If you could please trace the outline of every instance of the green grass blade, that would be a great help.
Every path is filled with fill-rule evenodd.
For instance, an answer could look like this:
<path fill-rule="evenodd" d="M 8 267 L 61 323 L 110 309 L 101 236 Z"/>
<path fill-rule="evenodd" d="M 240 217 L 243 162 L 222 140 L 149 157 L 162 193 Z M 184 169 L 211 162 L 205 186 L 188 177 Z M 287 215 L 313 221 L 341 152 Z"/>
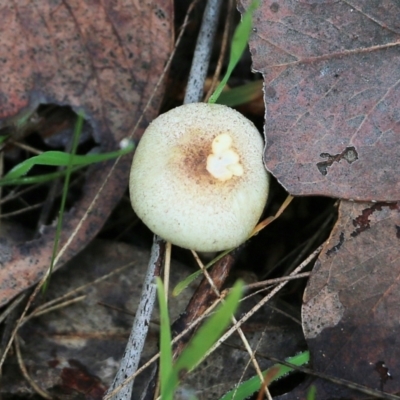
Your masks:
<path fill-rule="evenodd" d="M 218 339 L 230 322 L 242 296 L 244 284 L 239 280 L 234 286 L 225 301 L 209 319 L 198 331 L 189 343 L 178 359 L 172 370 L 169 380 L 168 392 L 164 393 L 166 399 L 170 399 L 178 385 L 180 373 L 192 370 L 202 359 L 207 352 Z"/>
<path fill-rule="evenodd" d="M 200 276 L 202 275 L 202 269 L 201 271 L 200 269 L 190 275 L 182 281 L 177 284 L 174 288 L 172 292 L 172 294 L 175 298 L 177 296 L 185 289 L 196 279 Z M 227 254 L 231 252 L 234 249 L 228 249 L 220 254 L 203 267 L 206 269 L 208 269 Z"/>
<path fill-rule="evenodd" d="M 259 0 L 253 0 L 253 1 L 244 14 L 241 21 L 236 29 L 232 40 L 231 47 L 230 57 L 228 66 L 225 75 L 219 84 L 210 98 L 208 102 L 211 103 L 215 103 L 219 97 L 229 78 L 231 74 L 241 57 L 247 45 L 250 36 L 252 25 L 252 17 L 254 12 L 259 5 Z"/>
<path fill-rule="evenodd" d="M 55 259 L 58 251 L 59 240 L 61 235 L 63 219 L 65 208 L 69 185 L 71 175 L 73 166 L 72 162 L 73 158 L 69 157 L 68 163 L 66 168 L 66 172 L 60 206 L 57 222 L 55 237 L 53 248 L 51 261 L 49 274 L 47 279 L 43 286 L 43 292 L 46 291 L 50 281 L 50 279 L 54 266 Z M 84 114 L 79 113 L 74 131 L 71 149 L 71 156 L 75 155 L 78 145 L 80 136 L 82 131 L 84 120 Z"/>
<path fill-rule="evenodd" d="M 4 143 L 10 136 L 11 135 L 4 135 L 0 136 L 0 145 Z"/>
<path fill-rule="evenodd" d="M 307 400 L 315 400 L 316 396 L 316 388 L 313 384 L 308 391 L 307 394 Z"/>
<path fill-rule="evenodd" d="M 42 293 L 45 293 L 49 284 L 51 276 L 54 266 L 54 264 L 58 249 L 59 241 L 61 234 L 63 219 L 68 191 L 70 179 L 72 171 L 72 157 L 70 157 L 67 165 L 60 207 L 58 215 L 55 237 L 54 241 L 52 254 L 48 278 L 44 283 L 42 289 Z M 79 140 L 80 135 L 82 130 L 84 119 L 83 114 L 78 114 L 77 120 L 74 131 L 71 151 L 71 155 L 75 154 L 78 146 Z"/>
<path fill-rule="evenodd" d="M 261 384 L 260 378 L 258 376 L 254 376 L 248 380 L 241 383 L 238 387 L 231 391 L 225 394 L 220 400 L 243 400 L 247 398 L 257 391 L 260 390 Z M 276 369 L 275 375 L 272 377 L 271 382 L 276 380 L 293 371 L 293 369 L 284 365 L 276 364 L 263 372 L 264 377 L 265 376 Z M 309 361 L 309 353 L 310 352 L 306 351 L 293 357 L 288 358 L 286 361 L 294 365 L 299 366 L 306 365 Z"/>
<path fill-rule="evenodd" d="M 36 165 L 57 166 L 67 166 L 71 164 L 71 166 L 86 166 L 91 164 L 113 159 L 126 154 L 133 150 L 134 147 L 133 142 L 125 148 L 117 151 L 107 153 L 97 154 L 79 155 L 67 153 L 59 151 L 49 151 L 30 158 L 19 164 L 12 169 L 0 180 L 0 185 L 10 184 L 9 182 L 21 177 L 28 173 L 31 168 Z"/>
<path fill-rule="evenodd" d="M 160 373 L 161 395 L 161 400 L 173 400 L 173 395 L 178 383 L 177 378 L 175 381 L 171 379 L 172 369 L 172 356 L 171 339 L 170 322 L 163 283 L 160 278 L 156 278 L 160 313 Z"/>
<path fill-rule="evenodd" d="M 232 107 L 238 106 L 242 104 L 248 103 L 262 96 L 263 80 L 256 80 L 240 86 L 224 91 L 220 95 L 217 101 L 217 103 L 225 105 Z"/>
<path fill-rule="evenodd" d="M 66 175 L 66 170 L 61 170 L 63 171 L 58 171 L 51 173 L 32 176 L 16 178 L 17 179 L 8 179 L 4 181 L 0 178 L 0 186 L 23 185 L 28 185 L 39 184 L 54 180 L 62 177 Z M 80 166 L 76 167 L 73 167 L 72 172 L 75 172 L 85 167 L 86 166 Z"/>
<path fill-rule="evenodd" d="M 174 367 L 174 373 L 178 376 L 181 371 L 190 371 L 199 363 L 207 352 L 221 336 L 231 321 L 231 319 L 238 306 L 240 300 L 242 296 L 244 284 L 240 281 L 236 282 L 225 301 L 203 326 L 201 326 L 196 334 L 189 343 L 177 361 Z"/>

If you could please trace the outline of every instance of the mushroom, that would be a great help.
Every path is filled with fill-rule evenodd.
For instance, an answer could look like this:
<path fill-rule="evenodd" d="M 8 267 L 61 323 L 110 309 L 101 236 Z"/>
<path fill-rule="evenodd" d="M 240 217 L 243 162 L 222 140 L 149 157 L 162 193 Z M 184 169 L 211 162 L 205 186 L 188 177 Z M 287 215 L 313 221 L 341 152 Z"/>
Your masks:
<path fill-rule="evenodd" d="M 130 176 L 130 196 L 133 209 L 141 220 L 156 234 L 175 245 L 192 250 L 208 252 L 233 248 L 243 243 L 248 238 L 259 219 L 266 203 L 269 187 L 269 178 L 262 161 L 264 143 L 254 124 L 236 111 L 223 105 L 202 103 L 191 103 L 176 108 L 156 118 L 146 130 L 138 146 L 133 159 Z"/>

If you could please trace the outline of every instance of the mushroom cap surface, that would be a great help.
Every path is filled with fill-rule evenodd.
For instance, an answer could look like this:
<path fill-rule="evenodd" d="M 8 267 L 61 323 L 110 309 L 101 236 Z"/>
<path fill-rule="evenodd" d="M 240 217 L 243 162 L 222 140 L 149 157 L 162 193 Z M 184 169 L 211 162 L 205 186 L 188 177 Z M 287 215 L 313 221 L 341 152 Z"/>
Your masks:
<path fill-rule="evenodd" d="M 262 138 L 253 123 L 236 111 L 223 105 L 202 103 L 193 103 L 178 107 L 156 118 L 146 130 L 135 152 L 131 168 L 129 188 L 132 206 L 137 215 L 155 234 L 172 243 L 181 247 L 198 251 L 219 251 L 238 246 L 248 238 L 259 219 L 266 203 L 269 187 L 269 177 L 262 160 L 264 144 Z M 225 171 L 220 175 L 220 167 Z"/>

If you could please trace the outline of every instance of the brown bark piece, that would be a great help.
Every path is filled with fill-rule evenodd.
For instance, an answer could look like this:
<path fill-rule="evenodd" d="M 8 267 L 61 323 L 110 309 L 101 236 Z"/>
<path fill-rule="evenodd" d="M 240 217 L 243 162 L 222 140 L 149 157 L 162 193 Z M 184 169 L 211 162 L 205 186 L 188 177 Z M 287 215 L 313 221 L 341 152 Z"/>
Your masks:
<path fill-rule="evenodd" d="M 1 1 L 0 52 L 2 71 L 0 78 L 0 117 L 2 126 L 26 109 L 34 110 L 40 103 L 52 103 L 71 106 L 75 111 L 82 110 L 93 127 L 96 141 L 100 144 L 102 151 L 116 150 L 121 139 L 129 135 L 141 115 L 160 76 L 173 46 L 173 6 L 170 0 L 142 2 L 107 1 L 101 2 L 35 0 L 27 2 L 15 2 Z M 60 248 L 73 235 L 90 204 L 95 201 L 95 208 L 82 223 L 58 266 L 63 264 L 84 247 L 97 233 L 126 189 L 131 156 L 125 156 L 118 164 L 107 180 L 113 162 L 94 166 L 89 170 L 81 198 L 65 216 Z M 21 291 L 38 281 L 50 264 L 55 231 L 55 227 L 44 227 L 42 236 L 37 240 L 17 245 L 5 240 L 0 243 L 2 253 L 7 255 L 0 272 L 0 305 L 4 304 Z M 158 93 L 151 103 L 134 137 L 138 140 L 147 124 L 157 115 L 162 93 Z"/>

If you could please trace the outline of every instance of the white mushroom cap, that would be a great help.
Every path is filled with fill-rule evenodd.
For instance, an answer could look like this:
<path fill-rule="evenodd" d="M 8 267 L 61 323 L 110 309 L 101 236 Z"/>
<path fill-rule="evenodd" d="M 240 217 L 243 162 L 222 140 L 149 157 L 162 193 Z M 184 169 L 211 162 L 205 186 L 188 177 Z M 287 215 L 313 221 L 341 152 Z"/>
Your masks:
<path fill-rule="evenodd" d="M 264 144 L 262 138 L 252 122 L 233 109 L 222 105 L 202 103 L 194 103 L 181 106 L 161 115 L 152 122 L 145 132 L 134 155 L 130 177 L 130 196 L 133 209 L 139 217 L 154 233 L 178 246 L 199 251 L 219 251 L 238 246 L 248 238 L 259 219 L 266 203 L 269 186 L 269 179 L 262 160 Z"/>

